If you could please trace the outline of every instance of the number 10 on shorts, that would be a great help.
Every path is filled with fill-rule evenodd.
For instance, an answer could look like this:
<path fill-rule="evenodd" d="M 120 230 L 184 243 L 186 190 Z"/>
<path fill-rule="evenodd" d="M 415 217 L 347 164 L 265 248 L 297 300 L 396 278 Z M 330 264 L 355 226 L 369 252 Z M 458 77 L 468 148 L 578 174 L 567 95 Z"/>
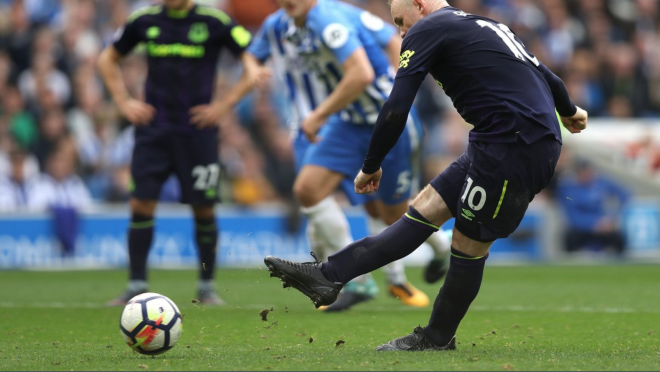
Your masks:
<path fill-rule="evenodd" d="M 484 188 L 480 186 L 473 186 L 473 180 L 470 176 L 467 179 L 467 184 L 464 192 L 461 198 L 461 202 L 465 204 L 466 197 L 468 205 L 472 210 L 477 211 L 481 210 L 484 206 L 486 201 L 486 192 Z M 474 202 L 477 194 L 480 194 L 478 204 L 475 205 Z"/>

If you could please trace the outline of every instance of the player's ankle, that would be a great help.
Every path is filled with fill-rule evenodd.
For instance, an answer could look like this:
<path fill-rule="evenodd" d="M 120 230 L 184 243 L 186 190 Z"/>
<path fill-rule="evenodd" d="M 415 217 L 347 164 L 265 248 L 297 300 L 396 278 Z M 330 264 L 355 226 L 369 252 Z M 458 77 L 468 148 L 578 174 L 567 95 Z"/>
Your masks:
<path fill-rule="evenodd" d="M 146 280 L 130 280 L 127 286 L 127 289 L 132 292 L 144 292 L 148 290 L 148 284 Z"/>

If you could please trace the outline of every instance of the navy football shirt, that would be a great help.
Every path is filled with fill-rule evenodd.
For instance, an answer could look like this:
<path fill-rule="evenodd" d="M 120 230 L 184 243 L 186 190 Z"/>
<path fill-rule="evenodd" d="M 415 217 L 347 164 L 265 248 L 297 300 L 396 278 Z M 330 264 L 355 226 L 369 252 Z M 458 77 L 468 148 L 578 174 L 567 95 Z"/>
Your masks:
<path fill-rule="evenodd" d="M 188 11 L 173 11 L 161 6 L 149 6 L 136 11 L 129 18 L 127 23 L 114 43 L 114 48 L 121 54 L 128 54 L 138 43 L 144 43 L 148 64 L 148 75 L 145 88 L 146 102 L 154 106 L 156 110 L 156 114 L 151 125 L 162 127 L 190 127 L 189 109 L 194 106 L 211 102 L 214 90 L 216 70 L 219 54 L 223 48 L 227 48 L 235 55 L 239 55 L 249 45 L 251 34 L 241 26 L 236 24 L 232 18 L 225 13 L 215 8 L 196 5 Z"/>
<path fill-rule="evenodd" d="M 450 98 L 463 119 L 475 127 L 470 133 L 470 141 L 493 142 L 515 142 L 518 135 L 527 143 L 532 143 L 544 136 L 551 135 L 561 141 L 559 124 L 555 114 L 553 95 L 539 67 L 540 63 L 524 46 L 520 40 L 504 25 L 488 18 L 465 13 L 457 8 L 445 7 L 421 19 L 409 31 L 403 41 L 400 67 L 396 77 L 408 76 L 419 72 L 430 73 Z"/>

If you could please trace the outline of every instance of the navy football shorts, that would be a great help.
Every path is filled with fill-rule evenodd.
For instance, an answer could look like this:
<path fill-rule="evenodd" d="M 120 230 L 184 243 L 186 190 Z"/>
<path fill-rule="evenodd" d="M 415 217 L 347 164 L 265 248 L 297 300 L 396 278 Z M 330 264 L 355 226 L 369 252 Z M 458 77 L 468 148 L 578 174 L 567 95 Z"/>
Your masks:
<path fill-rule="evenodd" d="M 547 136 L 529 145 L 519 139 L 517 143 L 496 143 L 474 142 L 469 143 L 467 151 L 463 154 L 430 183 L 441 196 L 456 219 L 455 227 L 466 236 L 479 242 L 488 242 L 509 236 L 517 228 L 534 196 L 546 186 L 553 175 L 561 150 L 561 143 L 551 136 Z"/>
<path fill-rule="evenodd" d="M 181 203 L 199 205 L 215 204 L 218 199 L 218 184 L 220 173 L 218 146 L 218 130 L 214 129 L 187 131 L 145 127 L 137 127 L 135 133 L 135 146 L 133 152 L 131 167 L 132 183 L 132 197 L 142 200 L 158 200 L 162 186 L 171 174 L 175 174 L 179 181 L 181 192 Z"/>

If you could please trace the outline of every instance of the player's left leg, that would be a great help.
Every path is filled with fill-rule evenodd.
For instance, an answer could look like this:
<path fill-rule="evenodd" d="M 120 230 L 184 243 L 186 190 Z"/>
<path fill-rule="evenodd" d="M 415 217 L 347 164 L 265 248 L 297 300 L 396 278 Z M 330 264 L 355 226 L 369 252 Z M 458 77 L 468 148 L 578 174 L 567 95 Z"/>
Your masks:
<path fill-rule="evenodd" d="M 217 130 L 204 130 L 199 132 L 177 134 L 176 138 L 172 138 L 174 150 L 171 154 L 175 170 L 181 186 L 181 202 L 191 205 L 195 222 L 195 240 L 198 248 L 200 277 L 198 283 L 197 298 L 201 303 L 209 305 L 223 305 L 224 301 L 216 294 L 214 283 L 215 266 L 217 257 L 218 231 L 217 221 L 214 210 L 218 199 L 218 184 L 220 173 Z"/>
<path fill-rule="evenodd" d="M 127 235 L 127 239 L 129 263 L 129 282 L 125 291 L 116 298 L 108 302 L 108 306 L 122 306 L 134 296 L 148 291 L 147 274 L 147 261 L 153 238 L 155 228 L 154 215 L 162 186 L 170 174 L 172 166 L 169 155 L 169 143 L 165 135 L 148 127 L 141 127 L 135 129 L 135 144 L 131 161 L 131 197 L 130 201 L 131 219 Z"/>

